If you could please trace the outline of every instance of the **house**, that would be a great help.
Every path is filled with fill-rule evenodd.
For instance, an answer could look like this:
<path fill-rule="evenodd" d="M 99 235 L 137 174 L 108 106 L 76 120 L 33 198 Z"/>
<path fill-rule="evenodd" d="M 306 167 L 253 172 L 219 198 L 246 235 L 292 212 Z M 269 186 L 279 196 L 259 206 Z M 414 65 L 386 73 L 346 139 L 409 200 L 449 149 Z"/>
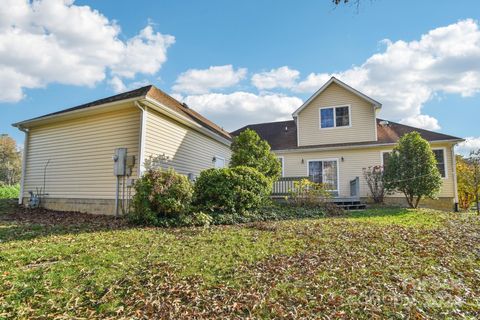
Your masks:
<path fill-rule="evenodd" d="M 309 99 L 293 113 L 293 120 L 249 125 L 230 133 L 155 87 L 149 86 L 14 124 L 14 126 L 25 132 L 24 152 L 19 203 L 24 204 L 31 200 L 30 192 L 48 209 L 106 214 L 117 214 L 127 206 L 132 184 L 145 171 L 145 164 L 152 160 L 164 167 L 171 167 L 193 179 L 204 169 L 227 166 L 229 162 L 231 138 L 247 128 L 253 129 L 268 142 L 281 161 L 283 178 L 276 185 L 304 177 L 327 184 L 336 199 L 368 199 L 369 191 L 362 174 L 362 169 L 370 166 L 381 165 L 400 137 L 407 132 L 417 131 L 432 144 L 443 179 L 443 184 L 438 200 L 424 201 L 425 205 L 450 210 L 457 201 L 454 145 L 463 140 L 456 137 L 415 128 L 376 118 L 381 104 L 333 77 Z M 397 194 L 387 198 L 390 203 L 405 204 L 403 196 Z"/>
<path fill-rule="evenodd" d="M 423 201 L 423 205 L 440 209 L 451 210 L 458 201 L 456 182 L 456 168 L 454 152 L 454 145 L 464 140 L 456 137 L 416 128 L 377 118 L 377 114 L 381 108 L 381 104 L 337 79 L 333 77 L 292 114 L 293 119 L 288 121 L 252 124 L 232 132 L 233 137 L 248 128 L 255 131 L 271 145 L 273 151 L 281 161 L 283 180 L 290 183 L 286 186 L 276 185 L 280 196 L 293 184 L 294 177 L 310 177 L 313 181 L 325 183 L 336 198 L 345 200 L 358 199 L 366 202 L 369 197 L 369 190 L 363 175 L 363 168 L 383 164 L 400 137 L 409 132 L 416 131 L 430 143 L 436 157 L 443 182 L 438 199 Z M 406 205 L 405 197 L 399 193 L 387 197 L 386 202 L 391 204 Z"/>
<path fill-rule="evenodd" d="M 118 213 L 118 208 L 124 205 L 133 181 L 145 170 L 144 163 L 151 156 L 160 159 L 160 165 L 174 168 L 179 172 L 193 178 L 206 168 L 227 166 L 229 161 L 231 137 L 229 133 L 188 107 L 153 86 L 147 86 L 135 90 L 14 124 L 14 126 L 25 132 L 24 152 L 21 184 L 20 203 L 26 204 L 30 198 L 29 191 L 39 195 L 42 206 L 55 210 L 76 211 L 105 214 Z M 125 160 L 122 164 L 125 168 L 122 176 L 114 175 L 115 166 L 114 157 L 122 156 Z"/>

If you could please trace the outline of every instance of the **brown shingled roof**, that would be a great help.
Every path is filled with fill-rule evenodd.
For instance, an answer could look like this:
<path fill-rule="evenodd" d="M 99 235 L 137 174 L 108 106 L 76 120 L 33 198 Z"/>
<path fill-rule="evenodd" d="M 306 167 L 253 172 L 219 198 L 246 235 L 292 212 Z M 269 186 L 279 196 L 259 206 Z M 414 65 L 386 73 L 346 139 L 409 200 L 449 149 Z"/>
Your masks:
<path fill-rule="evenodd" d="M 78 110 L 114 102 L 135 98 L 142 98 L 147 96 L 157 101 L 163 105 L 183 115 L 215 133 L 227 139 L 231 139 L 230 134 L 222 128 L 204 117 L 192 109 L 178 101 L 161 90 L 152 85 L 148 85 L 140 88 L 90 102 L 70 108 L 51 113 L 24 121 L 27 122 L 58 115 Z"/>
<path fill-rule="evenodd" d="M 251 129 L 257 132 L 260 137 L 268 142 L 273 150 L 289 149 L 297 147 L 297 128 L 295 123 L 293 120 L 285 121 L 255 124 L 245 126 L 235 131 L 231 132 L 231 136 L 236 136 L 246 129 Z"/>
<path fill-rule="evenodd" d="M 180 103 L 180 102 L 164 92 L 154 86 L 150 86 L 150 88 L 147 93 L 147 96 L 155 100 L 177 112 L 181 114 L 186 116 L 192 120 L 200 124 L 210 130 L 222 136 L 227 139 L 231 139 L 230 134 L 222 128 L 206 118 L 194 110 L 190 108 L 185 104 Z"/>
<path fill-rule="evenodd" d="M 459 141 L 463 139 L 457 137 L 404 125 L 389 121 L 385 121 L 389 124 L 382 125 L 381 123 L 386 120 L 377 119 L 377 131 L 378 141 L 370 141 L 350 143 L 342 143 L 302 146 L 297 146 L 297 129 L 294 120 L 287 121 L 264 123 L 249 125 L 243 127 L 231 133 L 232 136 L 236 136 L 246 129 L 251 129 L 257 132 L 262 139 L 268 141 L 273 150 L 300 149 L 319 148 L 342 147 L 382 144 L 393 144 L 397 142 L 401 136 L 407 133 L 415 131 L 419 132 L 422 137 L 430 142 L 448 140 L 455 140 Z"/>

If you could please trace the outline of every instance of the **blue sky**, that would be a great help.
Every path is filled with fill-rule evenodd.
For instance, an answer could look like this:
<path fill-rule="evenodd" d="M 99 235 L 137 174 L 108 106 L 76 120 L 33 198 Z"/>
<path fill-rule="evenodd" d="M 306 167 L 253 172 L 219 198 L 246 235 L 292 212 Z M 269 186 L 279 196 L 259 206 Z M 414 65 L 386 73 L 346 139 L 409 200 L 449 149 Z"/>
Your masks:
<path fill-rule="evenodd" d="M 80 1 L 42 0 L 34 4 L 18 0 L 5 0 L 13 3 L 0 7 L 0 86 L 1 132 L 10 134 L 21 143 L 24 135 L 10 126 L 11 123 L 87 102 L 146 84 L 151 83 L 182 100 L 212 120 L 232 130 L 249 123 L 284 119 L 330 76 L 334 75 L 383 103 L 382 117 L 471 139 L 463 148 L 480 147 L 480 131 L 477 124 L 480 113 L 480 60 L 479 1 L 423 1 L 363 0 L 360 7 L 342 5 L 336 8 L 327 0 L 291 1 L 121 1 Z"/>

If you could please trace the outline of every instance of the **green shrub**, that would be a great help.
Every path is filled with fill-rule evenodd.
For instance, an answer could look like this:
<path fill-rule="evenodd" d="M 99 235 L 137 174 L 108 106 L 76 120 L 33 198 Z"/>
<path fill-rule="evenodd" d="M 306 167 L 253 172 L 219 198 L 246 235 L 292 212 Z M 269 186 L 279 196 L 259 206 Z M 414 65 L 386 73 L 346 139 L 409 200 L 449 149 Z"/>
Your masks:
<path fill-rule="evenodd" d="M 411 208 L 417 208 L 421 200 L 426 197 L 435 198 L 438 194 L 442 185 L 442 178 L 440 174 L 435 156 L 428 141 L 422 138 L 418 132 L 412 132 L 402 136 L 390 155 L 386 164 L 384 174 L 385 187 L 388 192 L 399 192 L 403 194 Z"/>
<path fill-rule="evenodd" d="M 194 212 L 190 214 L 182 216 L 181 223 L 182 225 L 187 226 L 202 226 L 207 227 L 211 225 L 213 221 L 213 217 L 205 213 L 200 211 L 201 212 Z"/>
<path fill-rule="evenodd" d="M 18 184 L 14 185 L 10 185 L 12 186 L 6 185 L 1 185 L 0 188 L 0 199 L 7 199 L 18 198 L 19 196 L 20 189 L 20 185 Z"/>
<path fill-rule="evenodd" d="M 193 194 L 193 188 L 191 183 L 186 176 L 179 174 L 172 169 L 167 170 L 155 169 L 150 169 L 135 183 L 135 194 L 132 200 L 132 211 L 129 215 L 130 220 L 137 223 L 156 225 L 163 225 L 162 220 L 169 221 L 168 225 L 172 224 L 188 211 L 190 206 Z"/>
<path fill-rule="evenodd" d="M 286 199 L 288 203 L 296 206 L 305 207 L 311 207 L 318 206 L 323 203 L 328 199 L 332 197 L 330 193 L 327 190 L 325 184 L 317 183 L 313 182 L 308 179 L 302 179 L 298 181 L 294 181 L 293 188 L 289 191 L 289 195 Z"/>
<path fill-rule="evenodd" d="M 214 213 L 243 214 L 255 211 L 263 205 L 268 198 L 271 190 L 271 181 L 254 168 L 242 166 L 232 168 L 214 169 L 210 169 L 202 171 L 195 184 L 195 188 L 194 204 L 201 210 Z"/>
<path fill-rule="evenodd" d="M 233 139 L 231 146 L 232 154 L 230 162 L 230 167 L 245 166 L 254 168 L 263 174 L 268 178 L 273 181 L 277 180 L 281 175 L 282 169 L 280 161 L 275 154 L 271 152 L 271 148 L 267 141 L 260 138 L 260 137 L 254 130 L 246 129 Z"/>

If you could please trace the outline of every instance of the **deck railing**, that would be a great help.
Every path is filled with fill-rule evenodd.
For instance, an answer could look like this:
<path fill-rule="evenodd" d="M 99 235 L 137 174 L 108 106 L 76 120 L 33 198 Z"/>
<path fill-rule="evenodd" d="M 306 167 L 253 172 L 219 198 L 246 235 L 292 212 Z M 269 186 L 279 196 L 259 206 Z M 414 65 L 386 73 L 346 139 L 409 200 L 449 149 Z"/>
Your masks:
<path fill-rule="evenodd" d="M 309 177 L 305 176 L 301 176 L 297 177 L 282 177 L 275 181 L 273 185 L 272 196 L 284 196 L 289 195 L 292 190 L 294 190 L 294 183 L 295 181 L 299 181 L 303 179 L 309 179 Z"/>
<path fill-rule="evenodd" d="M 359 177 L 356 177 L 356 178 L 350 181 L 350 196 L 353 198 L 358 198 L 360 197 L 360 193 L 359 190 L 360 186 Z"/>

